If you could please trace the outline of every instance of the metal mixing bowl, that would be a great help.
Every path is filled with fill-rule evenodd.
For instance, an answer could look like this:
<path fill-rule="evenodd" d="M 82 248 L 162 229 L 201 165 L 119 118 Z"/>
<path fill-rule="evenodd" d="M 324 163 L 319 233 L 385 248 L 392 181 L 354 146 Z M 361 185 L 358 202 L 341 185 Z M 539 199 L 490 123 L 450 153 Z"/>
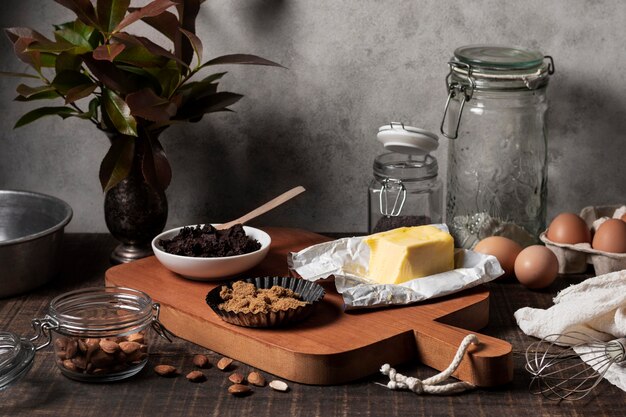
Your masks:
<path fill-rule="evenodd" d="M 28 191 L 0 190 L 0 297 L 6 297 L 22 293 L 42 285 L 47 282 L 58 273 L 60 254 L 64 228 L 72 218 L 72 209 L 68 204 L 57 198 L 42 194 Z"/>

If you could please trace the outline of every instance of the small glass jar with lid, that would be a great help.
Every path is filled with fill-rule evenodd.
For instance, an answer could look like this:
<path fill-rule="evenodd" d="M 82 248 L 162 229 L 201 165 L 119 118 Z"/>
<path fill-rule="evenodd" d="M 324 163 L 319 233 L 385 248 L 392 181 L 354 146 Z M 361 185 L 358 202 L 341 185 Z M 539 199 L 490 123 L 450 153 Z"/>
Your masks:
<path fill-rule="evenodd" d="M 438 148 L 438 137 L 434 133 L 400 123 L 393 122 L 379 128 L 377 138 L 388 152 L 382 154 L 375 158 L 373 166 L 373 178 L 369 186 L 368 195 L 369 233 L 375 233 L 401 227 L 422 225 L 443 222 L 442 204 L 443 200 L 442 184 L 438 177 L 438 166 L 436 158 L 429 154 Z"/>
<path fill-rule="evenodd" d="M 105 382 L 125 379 L 138 373 L 147 363 L 149 347 L 147 331 L 152 328 L 162 337 L 170 341 L 169 333 L 158 319 L 160 308 L 147 294 L 134 289 L 119 287 L 103 287 L 76 290 L 58 296 L 50 302 L 47 315 L 43 319 L 36 318 L 32 320 L 36 335 L 30 339 L 24 339 L 7 332 L 0 332 L 0 390 L 7 387 L 27 373 L 32 365 L 36 352 L 52 343 L 55 353 L 54 358 L 61 372 L 67 377 L 82 381 Z M 44 342 L 35 348 L 34 343 L 40 338 L 44 338 Z"/>
<path fill-rule="evenodd" d="M 448 146 L 447 198 L 446 221 L 458 247 L 471 248 L 480 240 L 489 236 L 498 235 L 510 238 L 525 246 L 535 243 L 539 234 L 545 229 L 547 193 L 547 142 L 545 116 L 548 106 L 546 92 L 550 76 L 554 71 L 554 63 L 551 57 L 526 48 L 487 45 L 471 45 L 457 48 L 449 65 L 450 70 L 446 78 L 448 96 L 441 125 L 441 133 L 450 139 Z"/>

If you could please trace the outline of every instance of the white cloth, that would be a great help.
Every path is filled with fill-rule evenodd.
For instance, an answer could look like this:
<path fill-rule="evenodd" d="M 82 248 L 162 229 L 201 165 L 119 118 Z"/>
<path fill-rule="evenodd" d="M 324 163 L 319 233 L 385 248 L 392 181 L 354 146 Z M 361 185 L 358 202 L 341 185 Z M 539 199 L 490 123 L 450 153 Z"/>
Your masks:
<path fill-rule="evenodd" d="M 546 310 L 527 307 L 517 310 L 514 315 L 520 328 L 525 334 L 540 338 L 555 334 L 561 334 L 574 331 L 583 333 L 591 337 L 605 341 L 626 337 L 626 269 L 588 279 L 579 284 L 570 286 L 559 293 L 554 299 L 554 305 Z M 626 392 L 626 366 L 613 365 L 605 375 L 606 379 Z M 577 353 L 584 353 L 585 346 L 576 349 Z"/>

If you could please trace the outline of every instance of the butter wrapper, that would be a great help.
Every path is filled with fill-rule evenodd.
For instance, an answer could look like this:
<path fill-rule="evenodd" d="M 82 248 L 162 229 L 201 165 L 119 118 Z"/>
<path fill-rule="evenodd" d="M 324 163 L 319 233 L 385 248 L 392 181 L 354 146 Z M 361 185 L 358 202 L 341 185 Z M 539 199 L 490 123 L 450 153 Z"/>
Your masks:
<path fill-rule="evenodd" d="M 343 297 L 346 309 L 369 308 L 396 305 L 404 305 L 452 294 L 493 280 L 504 274 L 496 257 L 458 248 L 455 253 L 455 269 L 450 271 L 412 280 L 399 284 L 380 284 L 367 278 L 370 253 L 369 247 L 364 241 L 364 237 L 351 237 L 314 245 L 296 253 L 291 253 L 288 259 L 289 268 L 306 280 L 315 281 L 334 275 L 336 289 Z M 448 231 L 446 225 L 435 225 L 443 230 Z"/>

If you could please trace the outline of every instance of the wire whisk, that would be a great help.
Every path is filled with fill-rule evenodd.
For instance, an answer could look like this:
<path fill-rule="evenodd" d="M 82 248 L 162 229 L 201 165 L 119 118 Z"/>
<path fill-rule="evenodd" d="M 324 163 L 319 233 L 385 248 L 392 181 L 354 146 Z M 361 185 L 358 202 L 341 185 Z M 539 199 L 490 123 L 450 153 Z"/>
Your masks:
<path fill-rule="evenodd" d="M 543 395 L 547 399 L 558 401 L 565 400 L 580 400 L 589 394 L 600 382 L 611 366 L 626 366 L 626 338 L 621 338 L 606 342 L 592 337 L 580 332 L 570 332 L 568 333 L 550 335 L 528 346 L 526 353 L 526 370 L 533 376 L 529 387 L 530 393 Z"/>

